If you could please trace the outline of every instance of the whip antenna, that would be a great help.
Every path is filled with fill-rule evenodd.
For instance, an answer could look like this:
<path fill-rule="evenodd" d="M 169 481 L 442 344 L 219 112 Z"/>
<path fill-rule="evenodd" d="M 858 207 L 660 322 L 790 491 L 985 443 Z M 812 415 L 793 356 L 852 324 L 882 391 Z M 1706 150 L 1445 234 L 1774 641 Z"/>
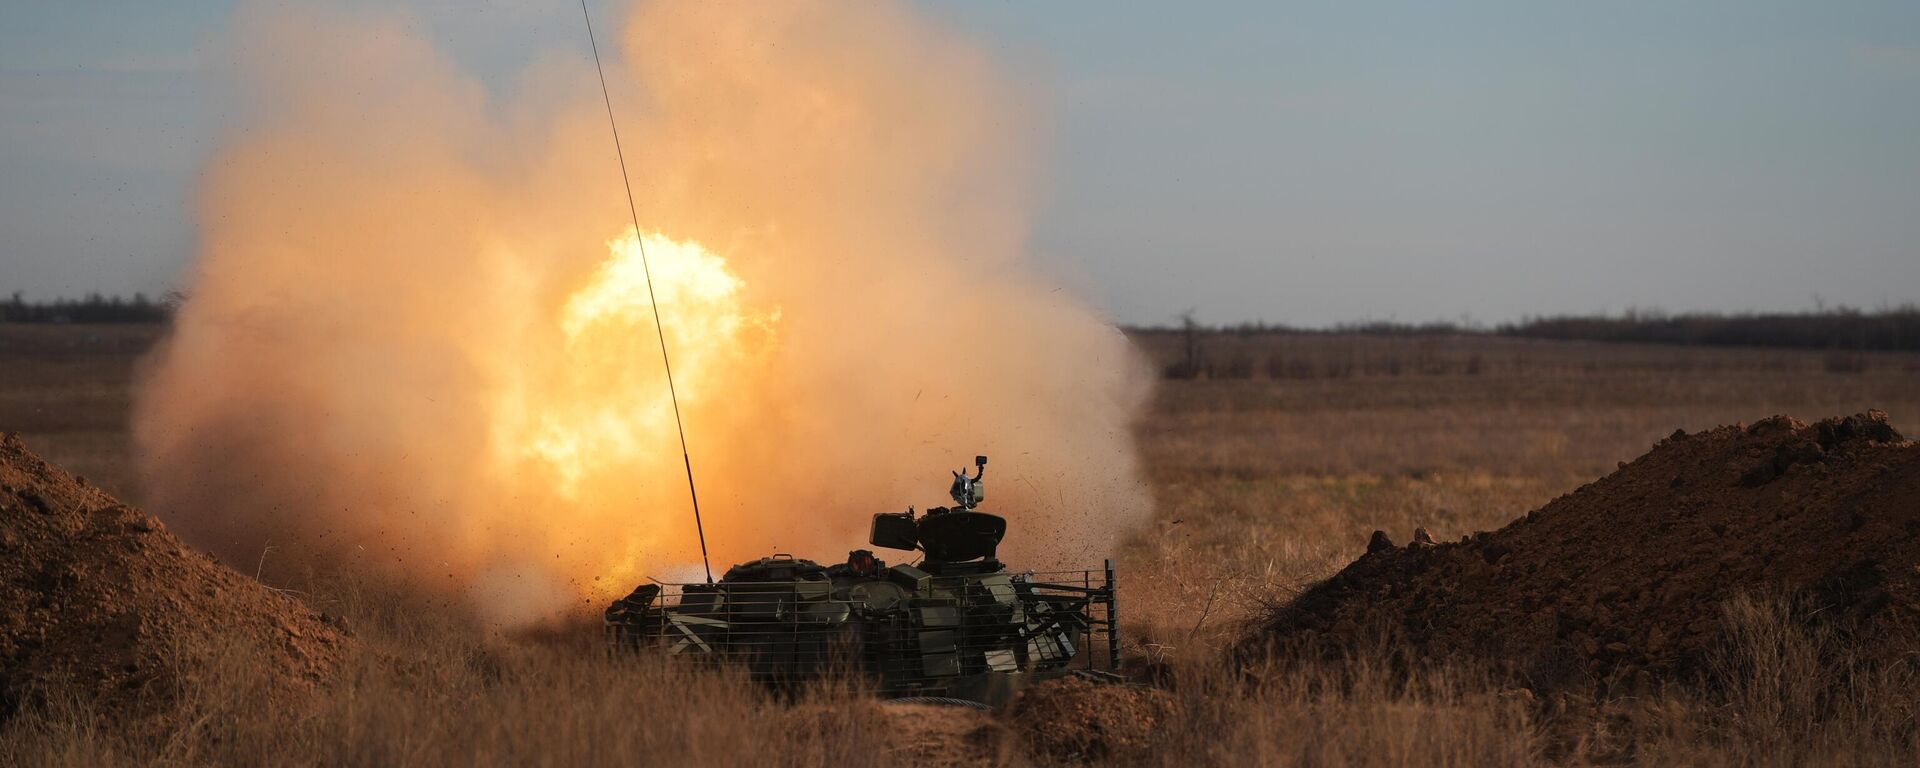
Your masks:
<path fill-rule="evenodd" d="M 683 457 L 694 518 L 702 555 L 702 561 L 707 583 L 713 583 L 707 548 L 684 426 L 679 407 L 658 304 L 655 298 L 644 242 L 639 225 L 631 183 L 629 179 L 612 106 L 586 0 L 581 0 L 580 4 L 587 29 L 591 48 L 606 108 L 626 195 L 654 319 Z"/>

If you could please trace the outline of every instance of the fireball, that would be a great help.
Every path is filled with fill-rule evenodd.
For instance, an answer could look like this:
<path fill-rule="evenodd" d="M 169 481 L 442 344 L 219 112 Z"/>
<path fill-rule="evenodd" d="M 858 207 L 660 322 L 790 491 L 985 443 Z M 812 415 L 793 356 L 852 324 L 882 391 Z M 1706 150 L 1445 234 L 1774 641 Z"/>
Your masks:
<path fill-rule="evenodd" d="M 679 457 L 658 455 L 659 440 L 643 440 L 678 432 L 665 364 L 671 361 L 674 389 L 684 410 L 694 411 L 731 381 L 752 377 L 751 365 L 772 346 L 778 309 L 755 313 L 741 304 L 742 281 L 729 270 L 726 260 L 692 241 L 676 241 L 654 232 L 640 237 L 632 229 L 607 243 L 610 253 L 588 282 L 566 301 L 556 322 L 564 337 L 558 362 L 535 389 L 514 392 L 526 401 L 505 412 L 534 414 L 531 422 L 503 424 L 497 445 L 524 447 L 524 456 L 553 472 L 561 496 L 578 504 L 594 479 L 623 474 Z M 655 330 L 654 300 L 660 303 L 660 328 Z"/>

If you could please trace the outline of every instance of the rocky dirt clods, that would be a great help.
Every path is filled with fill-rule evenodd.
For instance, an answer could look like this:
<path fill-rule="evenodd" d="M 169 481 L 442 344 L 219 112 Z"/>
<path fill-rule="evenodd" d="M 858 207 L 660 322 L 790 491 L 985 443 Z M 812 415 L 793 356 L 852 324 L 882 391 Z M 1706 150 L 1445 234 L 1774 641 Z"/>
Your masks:
<path fill-rule="evenodd" d="M 92 697 L 108 706 L 136 712 L 163 705 L 182 682 L 217 654 L 238 653 L 267 671 L 277 688 L 300 691 L 332 674 L 351 641 L 332 618 L 310 612 L 303 604 L 184 546 L 153 517 L 128 506 L 32 454 L 14 434 L 0 438 L 0 718 L 34 696 L 44 683 Z"/>
<path fill-rule="evenodd" d="M 1335 654 L 1384 639 L 1420 660 L 1459 660 L 1491 665 L 1517 683 L 1543 693 L 1597 684 L 1608 690 L 1638 690 L 1670 680 L 1695 678 L 1724 636 L 1721 605 L 1738 594 L 1795 596 L 1823 620 L 1849 629 L 1866 658 L 1889 658 L 1916 644 L 1920 590 L 1920 445 L 1902 439 L 1878 411 L 1809 425 L 1782 417 L 1690 435 L 1678 431 L 1640 458 L 1499 530 L 1448 543 L 1417 541 L 1402 548 L 1377 532 L 1366 555 L 1272 614 L 1245 643 L 1242 651 L 1310 647 Z"/>

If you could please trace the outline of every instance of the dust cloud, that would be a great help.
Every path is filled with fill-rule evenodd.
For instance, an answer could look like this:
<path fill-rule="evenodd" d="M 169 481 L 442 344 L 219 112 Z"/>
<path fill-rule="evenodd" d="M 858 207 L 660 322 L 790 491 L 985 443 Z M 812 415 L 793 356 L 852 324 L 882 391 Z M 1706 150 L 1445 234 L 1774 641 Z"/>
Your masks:
<path fill-rule="evenodd" d="M 233 26 L 238 107 L 202 181 L 199 250 L 173 334 L 151 362 L 134 417 L 146 500 L 178 533 L 226 559 L 275 576 L 357 559 L 427 588 L 467 596 L 500 621 L 524 621 L 624 592 L 644 577 L 699 578 L 698 549 L 636 235 L 651 262 L 715 567 L 777 551 L 832 561 L 863 542 L 871 513 L 944 503 L 949 472 L 989 453 L 987 506 L 1012 521 L 1003 557 L 1022 567 L 1096 565 L 1121 532 L 1148 514 L 1129 428 L 1151 385 L 1136 351 L 1099 315 L 1036 276 L 1023 255 L 1034 163 L 1032 110 L 978 49 L 898 4 L 803 2 L 753 5 L 642 4 L 602 39 L 642 231 L 633 232 L 592 62 L 575 50 L 540 56 L 504 94 L 486 90 L 398 13 L 269 5 L 244 7 Z"/>

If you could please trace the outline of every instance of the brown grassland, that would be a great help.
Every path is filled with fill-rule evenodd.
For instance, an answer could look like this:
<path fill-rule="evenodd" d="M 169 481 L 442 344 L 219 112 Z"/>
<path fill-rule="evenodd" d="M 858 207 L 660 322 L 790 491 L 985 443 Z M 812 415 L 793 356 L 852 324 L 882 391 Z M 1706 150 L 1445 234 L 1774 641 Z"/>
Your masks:
<path fill-rule="evenodd" d="M 1403 542 L 1420 525 L 1442 540 L 1497 527 L 1641 454 L 1664 434 L 1787 414 L 1806 419 L 1883 408 L 1906 433 L 1920 427 L 1920 355 L 1867 352 L 1839 362 L 1823 352 L 1607 345 L 1459 336 L 1211 335 L 1201 339 L 1220 376 L 1165 381 L 1136 430 L 1158 516 L 1149 529 L 1131 532 L 1120 552 L 1123 610 L 1132 665 L 1177 681 L 1156 726 L 1138 738 L 1076 755 L 1096 761 L 1145 764 L 1478 765 L 1620 762 L 1666 765 L 1912 764 L 1919 753 L 1912 723 L 1891 722 L 1886 697 L 1913 697 L 1913 679 L 1850 674 L 1845 649 L 1785 618 L 1790 607 L 1757 598 L 1728 604 L 1724 619 L 1737 643 L 1715 666 L 1725 684 L 1712 694 L 1673 687 L 1641 700 L 1599 702 L 1577 729 L 1558 728 L 1526 697 L 1488 685 L 1475 669 L 1429 667 L 1386 648 L 1352 649 L 1347 665 L 1281 664 L 1250 677 L 1226 667 L 1222 651 L 1260 611 L 1352 561 L 1376 528 Z M 962 711 L 902 714 L 830 684 L 791 701 L 766 694 L 736 676 L 603 655 L 587 629 L 511 638 L 488 634 L 463 612 L 350 573 L 322 573 L 288 585 L 316 607 L 346 617 L 364 648 L 338 680 L 299 702 L 276 699 L 246 658 L 227 658 L 183 680 L 172 710 L 137 722 L 116 721 L 82 698 L 56 695 L 23 708 L 0 728 L 0 765 L 251 764 L 324 765 L 818 764 L 1047 763 L 1077 756 L 1043 749 L 1045 725 Z M 131 381 L 157 326 L 0 326 L 0 430 L 18 431 L 39 454 L 138 505 L 126 429 Z M 1144 334 L 1137 341 L 1164 367 L 1186 354 L 1180 336 Z"/>

